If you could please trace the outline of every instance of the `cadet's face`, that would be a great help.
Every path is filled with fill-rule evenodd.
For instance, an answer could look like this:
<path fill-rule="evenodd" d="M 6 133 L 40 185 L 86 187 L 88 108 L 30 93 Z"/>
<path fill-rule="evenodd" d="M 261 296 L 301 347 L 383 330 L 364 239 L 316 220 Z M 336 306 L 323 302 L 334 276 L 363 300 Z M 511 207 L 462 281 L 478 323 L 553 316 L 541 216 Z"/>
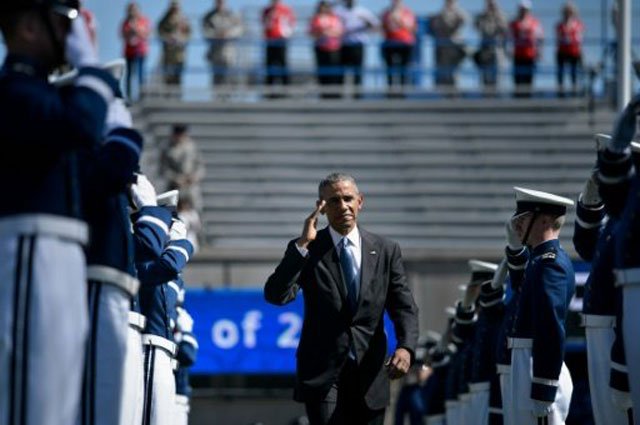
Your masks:
<path fill-rule="evenodd" d="M 329 223 L 334 230 L 344 235 L 348 234 L 356 225 L 357 221 L 357 217 L 363 205 L 363 197 L 357 190 L 356 186 L 352 183 L 348 181 L 340 181 L 323 189 L 321 195 L 321 199 L 326 201 L 323 211 L 326 215 Z"/>

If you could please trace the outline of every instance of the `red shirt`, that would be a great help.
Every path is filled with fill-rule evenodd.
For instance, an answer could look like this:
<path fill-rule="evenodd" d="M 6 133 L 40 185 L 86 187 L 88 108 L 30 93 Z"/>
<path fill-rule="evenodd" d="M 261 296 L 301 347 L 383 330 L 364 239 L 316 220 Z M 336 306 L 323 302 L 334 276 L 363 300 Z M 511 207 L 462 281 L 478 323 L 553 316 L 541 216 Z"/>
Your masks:
<path fill-rule="evenodd" d="M 536 18 L 529 14 L 524 19 L 513 21 L 510 26 L 514 44 L 514 57 L 518 59 L 535 60 L 538 55 L 538 42 L 542 39 L 543 33 L 542 27 L 540 23 Z"/>
<path fill-rule="evenodd" d="M 382 17 L 382 22 L 386 41 L 400 42 L 406 44 L 414 44 L 415 40 L 416 18 L 413 12 L 408 8 L 402 5 L 399 10 L 395 11 L 391 9 L 385 11 Z"/>
<path fill-rule="evenodd" d="M 295 24 L 295 16 L 291 8 L 281 3 L 279 3 L 273 6 L 270 6 L 264 9 L 262 15 L 262 20 L 264 27 L 264 35 L 267 40 L 274 40 L 288 38 L 292 35 Z"/>
<path fill-rule="evenodd" d="M 341 19 L 336 14 L 333 13 L 329 14 L 317 14 L 312 19 L 309 32 L 314 36 L 316 40 L 315 45 L 320 49 L 326 51 L 336 51 L 340 49 L 341 45 L 341 39 L 344 29 Z"/>
<path fill-rule="evenodd" d="M 125 49 L 124 54 L 126 58 L 145 56 L 148 52 L 149 46 L 148 39 L 150 32 L 150 23 L 148 19 L 142 15 L 137 18 L 125 20 L 122 25 L 121 33 L 124 39 L 125 45 Z"/>
<path fill-rule="evenodd" d="M 580 20 L 576 18 L 571 18 L 567 21 L 558 23 L 556 27 L 557 45 L 557 50 L 559 54 L 561 54 L 572 57 L 581 57 L 581 46 L 583 38 L 584 26 Z"/>

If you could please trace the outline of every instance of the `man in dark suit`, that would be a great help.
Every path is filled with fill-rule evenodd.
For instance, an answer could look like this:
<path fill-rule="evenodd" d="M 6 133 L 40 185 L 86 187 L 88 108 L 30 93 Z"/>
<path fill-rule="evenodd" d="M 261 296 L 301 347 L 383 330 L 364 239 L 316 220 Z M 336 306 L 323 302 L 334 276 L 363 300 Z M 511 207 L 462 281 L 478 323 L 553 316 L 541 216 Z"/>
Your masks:
<path fill-rule="evenodd" d="M 389 379 L 396 379 L 407 373 L 413 359 L 418 335 L 418 311 L 407 283 L 398 244 L 368 232 L 357 225 L 357 217 L 363 205 L 363 198 L 353 177 L 345 174 L 331 174 L 320 183 L 318 200 L 314 211 L 305 221 L 302 235 L 289 243 L 283 259 L 266 283 L 264 290 L 266 301 L 278 305 L 283 305 L 294 300 L 300 288 L 304 291 L 305 317 L 297 354 L 297 375 L 294 399 L 304 403 L 311 424 L 335 425 L 383 424 L 385 408 L 389 401 Z M 386 309 L 393 322 L 398 343 L 393 355 L 385 362 L 387 343 L 383 325 L 383 315 Z M 329 224 L 327 228 L 316 231 L 318 214 L 326 214 Z"/>

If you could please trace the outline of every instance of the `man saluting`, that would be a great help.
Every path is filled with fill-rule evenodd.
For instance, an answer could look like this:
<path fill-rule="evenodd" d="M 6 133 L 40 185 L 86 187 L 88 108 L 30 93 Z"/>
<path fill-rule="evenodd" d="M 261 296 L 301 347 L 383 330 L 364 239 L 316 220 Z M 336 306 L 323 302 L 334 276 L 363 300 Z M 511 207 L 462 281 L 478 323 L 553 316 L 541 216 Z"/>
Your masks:
<path fill-rule="evenodd" d="M 305 221 L 301 236 L 288 244 L 284 257 L 265 285 L 264 292 L 266 300 L 272 304 L 283 305 L 294 300 L 300 288 L 304 291 L 305 316 L 297 356 L 297 371 L 294 399 L 304 403 L 311 424 L 383 424 L 385 408 L 389 401 L 389 380 L 403 376 L 408 370 L 413 359 L 418 335 L 418 311 L 407 283 L 398 244 L 382 237 L 368 232 L 357 225 L 357 217 L 363 206 L 364 199 L 351 175 L 335 173 L 328 176 L 319 183 L 319 197 L 314 211 Z M 383 323 L 385 309 L 393 321 L 398 343 L 393 355 L 385 362 L 387 343 Z M 315 230 L 319 214 L 326 214 L 330 226 L 319 231 Z"/>

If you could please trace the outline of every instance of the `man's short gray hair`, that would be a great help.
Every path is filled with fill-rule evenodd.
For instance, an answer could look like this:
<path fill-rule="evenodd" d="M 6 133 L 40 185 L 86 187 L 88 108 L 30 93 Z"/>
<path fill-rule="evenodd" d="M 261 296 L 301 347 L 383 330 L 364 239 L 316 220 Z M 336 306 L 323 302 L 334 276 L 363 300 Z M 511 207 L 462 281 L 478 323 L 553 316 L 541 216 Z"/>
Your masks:
<path fill-rule="evenodd" d="M 349 182 L 353 185 L 357 194 L 359 192 L 354 176 L 344 173 L 331 173 L 322 180 L 319 184 L 318 189 L 318 194 L 320 199 L 322 196 L 322 192 L 324 188 L 335 184 L 339 182 L 345 182 L 343 181 Z"/>

